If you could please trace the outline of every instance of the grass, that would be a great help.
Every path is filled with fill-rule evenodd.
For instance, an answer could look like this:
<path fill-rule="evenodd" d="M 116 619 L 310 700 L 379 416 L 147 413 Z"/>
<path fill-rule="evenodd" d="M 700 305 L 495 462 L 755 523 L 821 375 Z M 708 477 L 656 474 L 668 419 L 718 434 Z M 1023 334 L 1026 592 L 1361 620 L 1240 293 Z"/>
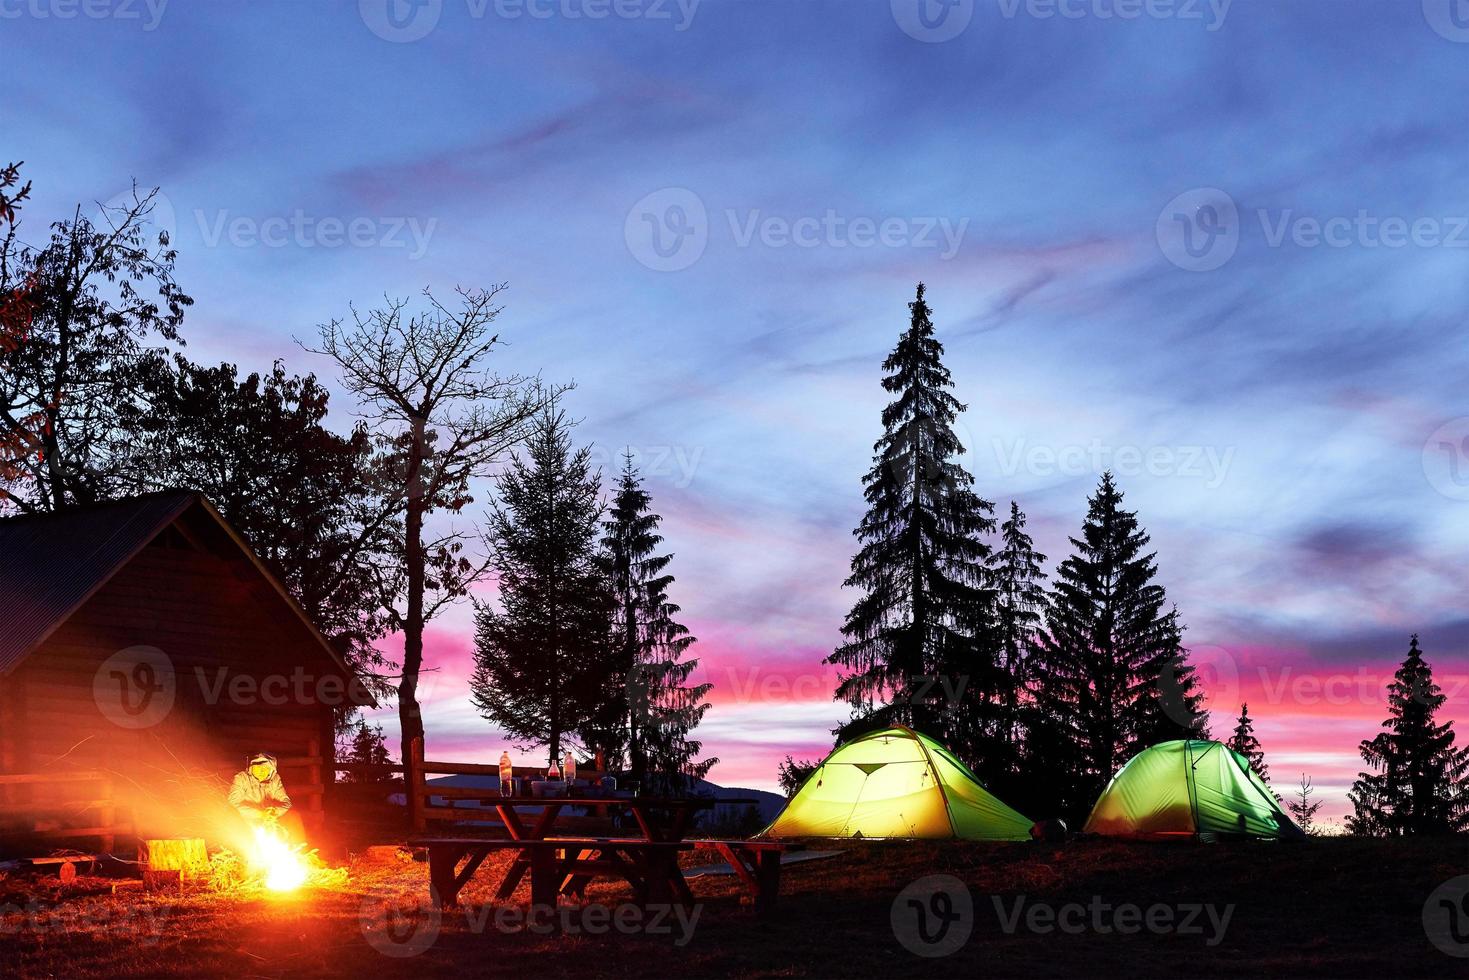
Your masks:
<path fill-rule="evenodd" d="M 469 910 L 445 915 L 435 940 L 415 957 L 384 956 L 367 939 L 384 933 L 381 897 L 408 907 L 394 935 L 402 939 L 427 920 L 411 910 L 426 891 L 426 867 L 381 847 L 351 863 L 349 878 L 282 897 L 250 889 L 177 895 L 111 894 L 113 881 L 83 877 L 68 888 L 53 880 L 13 876 L 0 882 L 0 972 L 9 977 L 216 976 L 220 977 L 359 976 L 373 979 L 508 976 L 522 979 L 603 977 L 790 977 L 1317 976 L 1326 977 L 1447 976 L 1463 966 L 1428 943 L 1422 924 L 1423 903 L 1437 885 L 1469 872 L 1469 841 L 1375 841 L 1320 839 L 1299 844 L 1153 845 L 1081 840 L 1061 846 L 878 842 L 843 844 L 841 856 L 787 868 L 779 914 L 762 921 L 742 901 L 732 878 L 701 878 L 692 883 L 701 904 L 690 937 L 670 918 L 666 934 L 547 935 L 498 929 L 492 916 L 481 921 L 475 908 L 487 902 L 506 855 L 495 854 L 461 898 Z M 1034 932 L 1024 925 L 1006 933 L 995 900 L 1007 916 L 1020 906 L 1162 905 L 1178 914 L 1191 905 L 1234 906 L 1223 936 L 1201 915 L 1199 933 Z M 953 875 L 966 885 L 973 901 L 972 934 L 960 950 L 939 959 L 914 956 L 894 937 L 894 898 L 913 881 L 935 874 Z M 592 903 L 616 907 L 631 897 L 625 886 L 598 882 L 587 896 Z M 568 912 L 574 925 L 586 922 L 583 912 Z"/>

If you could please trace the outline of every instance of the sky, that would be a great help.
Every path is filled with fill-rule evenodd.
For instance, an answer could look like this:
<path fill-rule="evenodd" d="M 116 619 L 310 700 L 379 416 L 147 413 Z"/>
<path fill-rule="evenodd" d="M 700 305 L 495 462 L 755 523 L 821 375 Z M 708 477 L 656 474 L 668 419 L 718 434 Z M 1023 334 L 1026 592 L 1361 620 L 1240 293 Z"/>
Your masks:
<path fill-rule="evenodd" d="M 162 188 L 156 219 L 178 246 L 177 279 L 195 299 L 184 330 L 192 358 L 331 375 L 332 366 L 297 345 L 352 304 L 507 282 L 499 368 L 577 385 L 566 404 L 608 471 L 626 446 L 638 456 L 674 558 L 671 570 L 713 705 L 700 729 L 722 784 L 773 789 L 779 759 L 822 756 L 846 710 L 830 699 L 835 675 L 821 664 L 855 595 L 842 590 L 881 408 L 880 368 L 922 279 L 965 413 L 958 428 L 979 491 L 1004 511 L 1016 499 L 1054 570 L 1102 470 L 1110 468 L 1148 531 L 1208 689 L 1216 735 L 1247 700 L 1279 790 L 1307 771 L 1336 819 L 1414 631 L 1452 701 L 1445 713 L 1469 730 L 1469 353 L 1460 325 L 1469 306 L 1469 138 L 1458 107 L 1469 78 L 1469 18 L 1448 0 L 305 0 L 0 0 L 0 157 L 23 161 L 35 195 L 22 214 L 24 234 L 142 186 Z M 429 632 L 428 756 L 491 760 L 505 744 L 467 702 L 471 610 L 462 605 Z M 334 399 L 336 424 L 350 426 L 352 402 Z"/>

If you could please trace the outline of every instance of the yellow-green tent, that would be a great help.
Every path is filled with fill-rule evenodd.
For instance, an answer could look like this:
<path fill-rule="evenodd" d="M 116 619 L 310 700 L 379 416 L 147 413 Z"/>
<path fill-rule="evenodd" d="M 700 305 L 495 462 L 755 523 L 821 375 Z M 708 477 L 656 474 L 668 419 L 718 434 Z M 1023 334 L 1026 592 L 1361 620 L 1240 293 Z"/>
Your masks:
<path fill-rule="evenodd" d="M 1249 766 L 1248 759 L 1219 742 L 1198 740 L 1163 742 L 1136 755 L 1119 770 L 1096 803 L 1085 826 L 1085 833 L 1157 839 L 1236 837 L 1275 838 L 1303 836 L 1301 831 L 1283 812 L 1265 782 Z"/>
<path fill-rule="evenodd" d="M 1027 840 L 1032 822 L 992 796 L 960 761 L 936 741 L 907 728 L 895 727 L 865 735 L 839 746 L 818 767 L 763 836 L 778 838 L 806 837 L 861 838 L 954 838 L 976 840 Z"/>

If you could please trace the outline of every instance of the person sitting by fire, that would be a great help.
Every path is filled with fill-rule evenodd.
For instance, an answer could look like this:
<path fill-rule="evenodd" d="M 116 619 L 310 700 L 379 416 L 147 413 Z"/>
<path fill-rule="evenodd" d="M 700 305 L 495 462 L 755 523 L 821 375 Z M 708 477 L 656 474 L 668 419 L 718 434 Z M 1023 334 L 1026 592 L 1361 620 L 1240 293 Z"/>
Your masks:
<path fill-rule="evenodd" d="M 248 757 L 246 770 L 235 775 L 229 792 L 228 801 L 249 827 L 265 827 L 293 841 L 303 840 L 304 830 L 300 817 L 292 808 L 292 803 L 279 774 L 277 758 L 270 753 L 260 752 Z"/>

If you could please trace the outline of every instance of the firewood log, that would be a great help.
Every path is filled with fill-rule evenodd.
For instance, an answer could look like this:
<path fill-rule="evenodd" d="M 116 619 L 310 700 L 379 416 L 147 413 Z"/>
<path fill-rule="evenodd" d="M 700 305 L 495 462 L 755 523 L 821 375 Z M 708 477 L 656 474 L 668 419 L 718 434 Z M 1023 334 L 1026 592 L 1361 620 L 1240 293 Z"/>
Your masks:
<path fill-rule="evenodd" d="M 183 879 L 194 879 L 208 876 L 210 872 L 210 861 L 204 839 L 198 838 L 168 838 L 164 839 L 150 839 L 143 841 L 140 857 L 147 871 L 179 871 Z"/>

